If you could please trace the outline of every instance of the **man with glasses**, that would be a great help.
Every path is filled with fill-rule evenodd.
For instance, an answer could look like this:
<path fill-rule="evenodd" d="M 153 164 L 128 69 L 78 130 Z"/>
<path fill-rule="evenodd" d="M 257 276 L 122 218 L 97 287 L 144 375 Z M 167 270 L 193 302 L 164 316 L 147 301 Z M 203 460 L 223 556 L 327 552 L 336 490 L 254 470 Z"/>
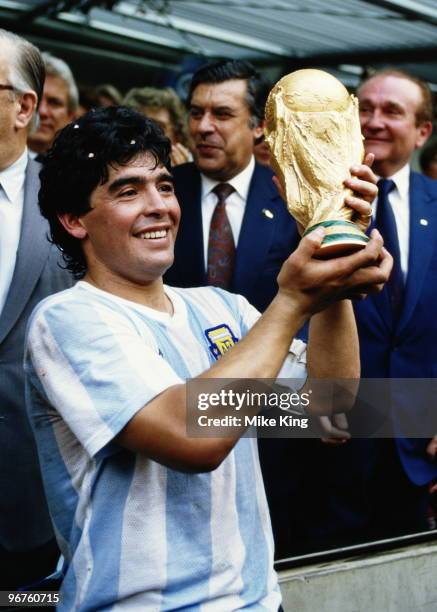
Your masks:
<path fill-rule="evenodd" d="M 50 573 L 56 564 L 58 554 L 47 510 L 34 443 L 25 411 L 22 361 L 25 329 L 28 318 L 36 303 L 46 296 L 71 284 L 69 277 L 57 264 L 58 255 L 47 240 L 47 225 L 39 213 L 37 203 L 40 165 L 29 159 L 26 143 L 29 133 L 37 127 L 37 105 L 41 98 L 44 81 L 44 66 L 39 50 L 22 38 L 0 28 L 0 373 L 0 568 L 0 589 L 13 589 L 33 582 Z"/>

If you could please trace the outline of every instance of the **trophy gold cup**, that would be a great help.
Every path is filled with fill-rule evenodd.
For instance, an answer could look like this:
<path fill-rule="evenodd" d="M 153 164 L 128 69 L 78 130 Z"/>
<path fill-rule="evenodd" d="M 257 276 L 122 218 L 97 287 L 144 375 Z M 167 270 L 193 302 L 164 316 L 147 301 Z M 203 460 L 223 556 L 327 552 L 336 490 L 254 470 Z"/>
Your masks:
<path fill-rule="evenodd" d="M 355 212 L 344 204 L 344 197 L 352 192 L 343 185 L 343 181 L 350 176 L 350 166 L 362 163 L 364 151 L 358 112 L 358 101 L 335 77 L 323 71 L 312 69 L 304 69 L 292 73 L 280 79 L 270 92 L 266 105 L 266 122 L 265 135 L 271 154 L 271 164 L 283 187 L 288 210 L 291 214 L 305 229 L 304 235 L 322 225 L 327 233 L 316 256 L 329 257 L 350 253 L 364 247 L 369 238 L 352 220 Z"/>

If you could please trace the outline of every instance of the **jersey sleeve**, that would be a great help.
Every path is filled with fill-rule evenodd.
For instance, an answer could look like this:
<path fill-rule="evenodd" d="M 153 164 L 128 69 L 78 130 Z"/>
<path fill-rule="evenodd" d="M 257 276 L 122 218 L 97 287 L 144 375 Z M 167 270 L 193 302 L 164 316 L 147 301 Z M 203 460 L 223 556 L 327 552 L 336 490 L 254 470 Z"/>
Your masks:
<path fill-rule="evenodd" d="M 39 310 L 33 318 L 28 331 L 26 364 L 28 378 L 35 389 L 40 387 L 48 402 L 62 418 L 89 454 L 93 456 L 113 439 L 139 410 L 168 387 L 184 382 L 159 354 L 152 335 L 146 339 L 125 316 L 108 308 L 95 308 L 88 303 L 65 304 L 61 302 Z"/>

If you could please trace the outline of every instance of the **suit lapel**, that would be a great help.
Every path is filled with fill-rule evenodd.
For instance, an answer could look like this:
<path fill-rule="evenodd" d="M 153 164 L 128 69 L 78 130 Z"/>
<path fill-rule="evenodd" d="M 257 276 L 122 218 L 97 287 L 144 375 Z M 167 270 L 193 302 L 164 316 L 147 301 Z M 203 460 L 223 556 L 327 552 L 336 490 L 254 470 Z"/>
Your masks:
<path fill-rule="evenodd" d="M 37 202 L 37 197 L 39 186 L 39 175 L 40 165 L 29 159 L 26 171 L 26 177 L 24 191 L 24 202 L 22 224 L 15 268 L 10 288 L 0 320 L 0 343 L 4 339 L 20 316 L 28 301 L 37 283 L 48 256 L 50 248 L 50 244 L 47 238 L 48 227 L 46 222 L 40 214 Z"/>
<path fill-rule="evenodd" d="M 239 293 L 245 294 L 256 282 L 256 278 L 262 268 L 266 256 L 269 250 L 278 218 L 274 213 L 276 207 L 274 200 L 279 199 L 279 195 L 273 187 L 270 174 L 266 178 L 261 167 L 256 164 L 249 191 L 237 248 L 233 285 L 238 288 Z M 273 213 L 273 216 L 267 215 L 262 210 Z"/>
<path fill-rule="evenodd" d="M 437 202 L 430 203 L 431 197 L 426 188 L 426 182 L 418 173 L 412 173 L 410 180 L 410 229 L 409 260 L 407 280 L 405 291 L 404 307 L 399 322 L 399 332 L 405 327 L 413 312 L 422 291 L 424 280 L 427 274 L 432 254 L 435 248 L 435 237 L 437 233 Z"/>

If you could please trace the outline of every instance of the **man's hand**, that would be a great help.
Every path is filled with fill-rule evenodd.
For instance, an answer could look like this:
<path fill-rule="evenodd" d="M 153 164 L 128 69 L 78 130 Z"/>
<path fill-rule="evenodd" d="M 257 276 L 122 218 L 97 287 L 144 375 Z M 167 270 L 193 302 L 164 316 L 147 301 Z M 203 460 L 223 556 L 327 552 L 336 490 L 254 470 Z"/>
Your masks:
<path fill-rule="evenodd" d="M 315 255 L 322 242 L 324 235 L 324 229 L 318 228 L 302 239 L 298 247 L 294 252 L 284 263 L 278 276 L 279 291 L 277 295 L 289 299 L 294 307 L 306 318 L 340 300 L 358 297 L 380 291 L 389 277 L 393 263 L 392 257 L 383 247 L 383 239 L 377 230 L 373 230 L 370 239 L 365 248 L 351 255 L 324 260 L 316 259 Z"/>
<path fill-rule="evenodd" d="M 366 231 L 371 219 L 372 213 L 372 209 L 371 204 L 377 195 L 378 191 L 376 184 L 377 178 L 371 169 L 374 158 L 374 154 L 367 154 L 363 164 L 353 166 L 350 170 L 352 177 L 345 180 L 344 185 L 352 190 L 352 194 L 345 197 L 345 204 L 354 210 L 354 214 L 353 221 L 361 230 Z"/>
<path fill-rule="evenodd" d="M 363 164 L 359 164 L 351 167 L 350 172 L 352 176 L 344 181 L 345 187 L 349 188 L 353 193 L 345 197 L 344 203 L 354 210 L 354 215 L 353 222 L 364 231 L 366 231 L 372 216 L 372 209 L 371 204 L 378 194 L 377 181 L 377 177 L 370 168 L 374 160 L 374 154 L 371 153 L 366 155 Z M 286 201 L 285 194 L 278 177 L 274 176 L 272 180 L 277 188 L 283 200 Z M 296 222 L 300 236 L 306 230 L 298 222 Z"/>
<path fill-rule="evenodd" d="M 335 414 L 330 417 L 324 416 L 319 417 L 319 421 L 325 435 L 321 437 L 321 441 L 326 444 L 334 446 L 345 443 L 352 437 L 348 431 L 348 422 L 345 413 L 338 413 L 340 414 Z"/>

